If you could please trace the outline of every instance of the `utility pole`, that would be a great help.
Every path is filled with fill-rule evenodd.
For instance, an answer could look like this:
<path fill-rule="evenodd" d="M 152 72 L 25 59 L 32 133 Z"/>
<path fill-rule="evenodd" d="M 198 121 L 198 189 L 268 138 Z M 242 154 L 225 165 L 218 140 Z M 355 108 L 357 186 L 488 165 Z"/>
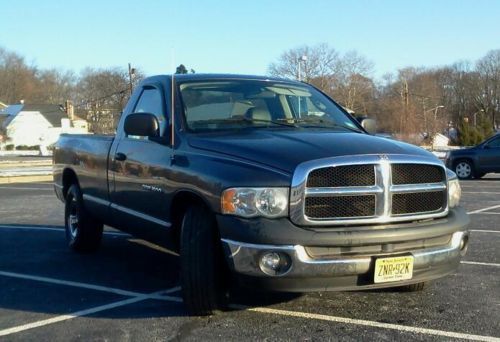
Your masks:
<path fill-rule="evenodd" d="M 400 120 L 400 133 L 403 133 L 404 127 L 406 127 L 407 115 L 408 115 L 409 95 L 408 83 L 405 77 L 402 81 L 403 82 L 401 91 L 401 95 L 403 108 L 403 115 L 401 115 Z"/>
<path fill-rule="evenodd" d="M 129 82 L 129 87 L 130 95 L 132 95 L 133 89 L 133 76 L 135 73 L 135 68 L 133 68 L 131 67 L 131 63 L 128 63 Z"/>

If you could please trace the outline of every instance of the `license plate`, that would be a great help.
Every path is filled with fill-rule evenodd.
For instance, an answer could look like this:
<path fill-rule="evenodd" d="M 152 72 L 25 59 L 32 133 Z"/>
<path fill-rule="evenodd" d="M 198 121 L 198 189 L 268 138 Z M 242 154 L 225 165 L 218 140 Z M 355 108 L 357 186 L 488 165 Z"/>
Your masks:
<path fill-rule="evenodd" d="M 376 259 L 375 266 L 374 282 L 377 283 L 391 282 L 403 280 L 407 280 L 412 278 L 413 268 L 413 256 L 403 256 L 399 257 L 381 258 Z"/>

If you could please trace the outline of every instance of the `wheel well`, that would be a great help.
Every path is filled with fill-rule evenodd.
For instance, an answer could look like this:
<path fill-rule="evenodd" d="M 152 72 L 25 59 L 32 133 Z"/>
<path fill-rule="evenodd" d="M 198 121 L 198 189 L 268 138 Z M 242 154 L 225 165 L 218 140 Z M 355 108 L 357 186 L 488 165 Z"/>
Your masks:
<path fill-rule="evenodd" d="M 75 172 L 71 169 L 68 168 L 63 171 L 62 181 L 63 185 L 63 195 L 65 199 L 67 194 L 67 193 L 71 185 L 75 184 L 78 185 L 78 179 Z"/>
<path fill-rule="evenodd" d="M 472 167 L 474 167 L 474 162 L 471 158 L 467 157 L 460 157 L 462 158 L 457 158 L 454 163 L 454 169 L 461 161 L 465 161 L 469 162 Z"/>
<path fill-rule="evenodd" d="M 174 197 L 172 201 L 172 205 L 170 209 L 170 218 L 175 238 L 175 243 L 177 251 L 180 249 L 180 237 L 182 222 L 185 213 L 188 208 L 193 205 L 201 205 L 209 208 L 209 207 L 202 197 L 192 192 L 188 191 L 182 191 L 177 193 Z"/>

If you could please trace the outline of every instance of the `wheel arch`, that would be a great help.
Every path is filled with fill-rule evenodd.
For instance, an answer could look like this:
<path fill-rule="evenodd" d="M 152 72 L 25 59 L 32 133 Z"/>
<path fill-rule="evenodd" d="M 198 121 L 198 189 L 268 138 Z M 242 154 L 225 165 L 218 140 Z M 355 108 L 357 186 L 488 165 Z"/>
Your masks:
<path fill-rule="evenodd" d="M 170 220 L 175 238 L 175 245 L 177 250 L 179 250 L 180 244 L 179 245 L 182 222 L 185 213 L 188 208 L 193 205 L 200 205 L 208 208 L 210 212 L 214 213 L 208 201 L 201 195 L 191 190 L 180 190 L 175 193 L 172 199 L 172 204 L 170 208 L 169 215 Z"/>
<path fill-rule="evenodd" d="M 63 192 L 63 197 L 66 198 L 67 193 L 71 185 L 75 184 L 79 186 L 79 183 L 78 178 L 75 171 L 74 170 L 70 168 L 66 168 L 63 172 L 62 178 Z"/>

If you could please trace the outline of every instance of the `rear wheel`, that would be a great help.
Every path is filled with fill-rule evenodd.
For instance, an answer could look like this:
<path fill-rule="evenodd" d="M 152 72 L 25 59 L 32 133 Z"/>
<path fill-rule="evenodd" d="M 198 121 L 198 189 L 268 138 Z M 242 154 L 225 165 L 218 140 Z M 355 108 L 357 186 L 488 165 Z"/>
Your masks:
<path fill-rule="evenodd" d="M 65 229 L 67 242 L 70 248 L 78 252 L 89 252 L 97 250 L 99 247 L 101 242 L 103 231 L 103 224 L 91 217 L 84 207 L 83 200 L 80 188 L 75 184 L 69 188 L 66 196 L 65 207 Z"/>
<path fill-rule="evenodd" d="M 473 177 L 474 173 L 473 165 L 471 161 L 467 160 L 459 160 L 455 165 L 454 171 L 459 179 L 470 179 Z"/>
<path fill-rule="evenodd" d="M 187 209 L 183 219 L 181 231 L 180 262 L 181 260 L 181 277 L 183 301 L 191 315 L 210 315 L 222 307 L 225 301 L 226 287 L 226 277 L 227 273 L 223 258 L 222 249 L 218 235 L 214 216 L 207 208 L 201 205 L 196 205 Z"/>

